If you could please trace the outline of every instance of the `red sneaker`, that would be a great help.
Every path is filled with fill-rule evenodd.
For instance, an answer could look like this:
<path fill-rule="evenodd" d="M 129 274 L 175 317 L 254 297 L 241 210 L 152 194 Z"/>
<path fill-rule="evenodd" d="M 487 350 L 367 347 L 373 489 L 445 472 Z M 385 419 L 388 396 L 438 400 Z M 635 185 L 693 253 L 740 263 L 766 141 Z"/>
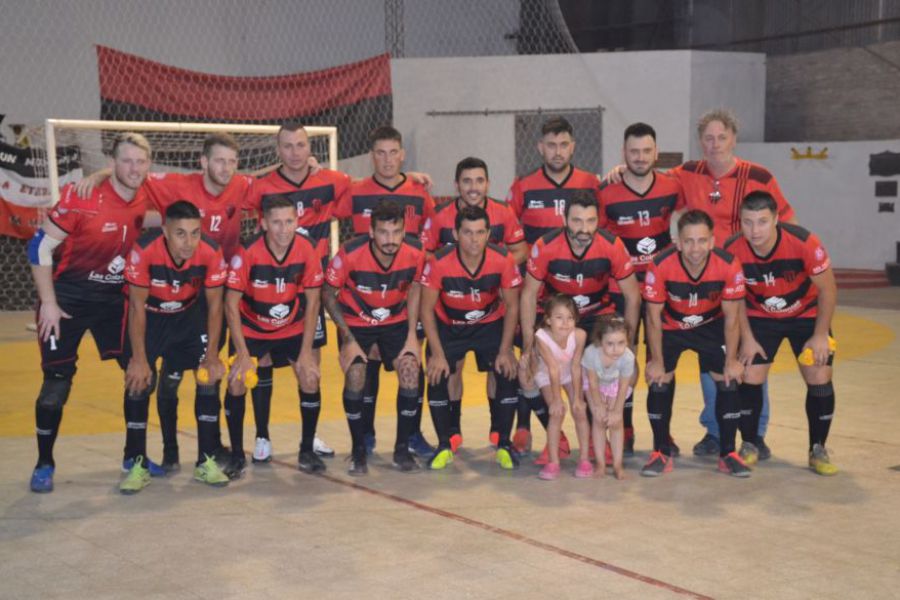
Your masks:
<path fill-rule="evenodd" d="M 522 428 L 518 428 L 513 437 L 512 443 L 515 450 L 521 454 L 530 453 L 531 449 L 531 433 L 528 429 Z"/>
<path fill-rule="evenodd" d="M 453 434 L 450 438 L 450 444 L 452 453 L 456 453 L 459 448 L 463 445 L 463 438 L 461 434 Z"/>
<path fill-rule="evenodd" d="M 492 447 L 497 448 L 499 444 L 499 432 L 491 431 L 489 434 L 489 442 Z"/>

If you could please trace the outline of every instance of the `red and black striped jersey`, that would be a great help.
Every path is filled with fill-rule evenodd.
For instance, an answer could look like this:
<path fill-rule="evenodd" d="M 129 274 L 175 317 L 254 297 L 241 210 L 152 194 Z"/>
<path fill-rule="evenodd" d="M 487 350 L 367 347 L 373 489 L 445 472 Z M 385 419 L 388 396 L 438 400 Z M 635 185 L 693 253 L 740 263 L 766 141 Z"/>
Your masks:
<path fill-rule="evenodd" d="M 234 255 L 239 245 L 242 209 L 247 208 L 248 193 L 253 181 L 252 177 L 235 174 L 220 195 L 216 196 L 209 193 L 204 186 L 202 173 L 150 173 L 144 185 L 155 209 L 164 215 L 166 208 L 177 200 L 186 200 L 194 204 L 200 211 L 202 219 L 202 231 L 221 246 L 224 256 L 228 261 Z"/>
<path fill-rule="evenodd" d="M 724 248 L 742 262 L 747 293 L 746 298 L 748 316 L 779 319 L 794 318 L 816 318 L 818 290 L 809 277 L 825 272 L 830 266 L 830 258 L 818 237 L 804 228 L 795 225 L 782 223 L 777 226 L 777 242 L 767 256 L 757 256 L 744 236 L 738 233 L 728 240 Z"/>
<path fill-rule="evenodd" d="M 624 181 L 614 184 L 605 182 L 600 186 L 599 197 L 599 226 L 620 238 L 627 248 L 636 272 L 642 273 L 657 254 L 672 243 L 670 225 L 672 213 L 685 207 L 684 195 L 680 183 L 676 179 L 663 173 L 654 172 L 652 185 L 645 193 L 641 194 L 631 189 Z"/>
<path fill-rule="evenodd" d="M 702 272 L 695 278 L 690 275 L 683 263 L 680 252 L 673 246 L 659 254 L 650 265 L 646 273 L 643 289 L 643 300 L 652 303 L 664 304 L 662 316 L 662 326 L 664 330 L 681 330 L 694 328 L 723 317 L 722 300 L 742 300 L 745 295 L 744 279 L 740 261 L 720 248 L 713 249 Z"/>
<path fill-rule="evenodd" d="M 524 235 L 522 228 L 508 204 L 502 201 L 488 197 L 484 207 L 488 215 L 490 226 L 489 243 L 508 246 L 523 241 Z M 457 198 L 442 204 L 436 211 L 434 217 L 426 221 L 421 237 L 425 250 L 431 252 L 442 246 L 456 243 L 453 234 L 455 227 L 455 220 L 461 203 L 461 199 Z"/>
<path fill-rule="evenodd" d="M 327 169 L 321 169 L 315 173 L 310 173 L 301 183 L 295 183 L 284 176 L 280 168 L 255 181 L 251 188 L 248 200 L 248 207 L 261 212 L 262 201 L 269 196 L 284 196 L 296 205 L 298 214 L 298 232 L 306 235 L 314 241 L 319 252 L 324 269 L 329 255 L 328 243 L 334 207 L 350 192 L 350 178 L 345 174 Z"/>
<path fill-rule="evenodd" d="M 155 313 L 174 313 L 181 312 L 193 305 L 205 288 L 222 287 L 227 275 L 227 264 L 217 243 L 209 237 L 203 235 L 192 257 L 179 265 L 175 263 L 167 247 L 165 238 L 161 230 L 155 228 L 141 236 L 130 253 L 125 273 L 127 284 L 150 289 L 146 304 L 146 310 Z"/>
<path fill-rule="evenodd" d="M 304 329 L 305 301 L 304 290 L 321 287 L 323 282 L 323 272 L 312 241 L 307 237 L 297 233 L 285 254 L 280 260 L 273 255 L 266 241 L 265 234 L 261 234 L 243 246 L 231 260 L 226 285 L 229 290 L 233 290 L 243 293 L 239 303 L 243 336 L 260 339 L 281 339 L 302 334 Z"/>
<path fill-rule="evenodd" d="M 374 255 L 371 237 L 359 236 L 344 243 L 326 269 L 325 280 L 329 285 L 339 290 L 337 300 L 347 324 L 354 327 L 386 325 L 398 323 L 407 319 L 407 298 L 411 285 L 421 277 L 425 258 L 419 239 L 407 235 L 389 265 L 383 266 Z"/>
<path fill-rule="evenodd" d="M 73 300 L 107 302 L 111 296 L 120 297 L 125 283 L 126 255 L 140 235 L 148 205 L 145 193 L 140 188 L 131 201 L 126 201 L 116 193 L 110 181 L 106 181 L 94 189 L 89 198 L 81 199 L 70 184 L 62 189 L 60 201 L 49 213 L 48 219 L 68 235 L 56 250 L 53 271 L 55 292 L 58 297 Z"/>
<path fill-rule="evenodd" d="M 421 285 L 440 292 L 435 308 L 435 314 L 440 321 L 448 325 L 472 325 L 489 323 L 502 318 L 506 312 L 506 307 L 502 300 L 501 290 L 519 287 L 522 283 L 522 278 L 512 257 L 505 248 L 488 243 L 480 265 L 471 273 L 461 261 L 457 244 L 441 247 L 429 258 L 421 277 Z"/>
<path fill-rule="evenodd" d="M 597 197 L 599 183 L 595 174 L 572 167 L 567 177 L 562 183 L 558 183 L 548 176 L 543 166 L 530 174 L 515 180 L 510 189 L 506 200 L 523 226 L 525 239 L 529 245 L 533 245 L 539 238 L 554 229 L 564 226 L 564 215 L 566 203 L 577 190 L 589 191 Z"/>
<path fill-rule="evenodd" d="M 415 182 L 403 173 L 401 182 L 393 187 L 384 186 L 372 176 L 351 184 L 350 192 L 338 201 L 334 209 L 334 216 L 339 219 L 351 218 L 354 235 L 369 235 L 371 211 L 380 200 L 387 199 L 395 201 L 404 208 L 404 225 L 406 233 L 418 236 L 424 224 L 434 213 L 435 203 L 424 185 Z"/>
<path fill-rule="evenodd" d="M 572 297 L 579 309 L 580 316 L 584 317 L 615 312 L 609 293 L 610 279 L 621 280 L 635 273 L 623 241 L 603 230 L 598 230 L 590 244 L 580 256 L 575 255 L 564 230 L 558 229 L 542 237 L 533 245 L 527 265 L 527 272 L 543 284 L 539 302 L 551 294 L 562 294 Z"/>
<path fill-rule="evenodd" d="M 667 172 L 677 178 L 683 187 L 687 209 L 700 209 L 710 214 L 714 222 L 714 233 L 716 245 L 722 246 L 729 237 L 740 230 L 740 203 L 747 194 L 754 191 L 766 191 L 772 195 L 778 206 L 779 221 L 788 221 L 794 217 L 794 211 L 782 193 L 774 176 L 765 168 L 751 162 L 736 158 L 736 166 L 729 172 L 717 180 L 711 175 L 706 161 L 689 161 Z"/>

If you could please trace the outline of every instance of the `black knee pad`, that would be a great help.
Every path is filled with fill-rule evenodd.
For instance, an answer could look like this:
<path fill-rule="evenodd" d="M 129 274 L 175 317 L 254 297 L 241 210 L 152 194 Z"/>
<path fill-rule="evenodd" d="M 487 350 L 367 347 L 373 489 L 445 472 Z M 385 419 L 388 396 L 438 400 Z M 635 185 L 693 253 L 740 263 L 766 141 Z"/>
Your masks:
<path fill-rule="evenodd" d="M 168 398 L 177 397 L 178 390 L 183 377 L 183 372 L 177 371 L 167 371 L 164 366 L 159 375 L 159 379 L 157 391 L 158 398 Z"/>
<path fill-rule="evenodd" d="M 813 397 L 828 397 L 834 395 L 835 391 L 834 392 L 833 382 L 829 382 L 825 384 L 811 385 L 807 385 L 809 395 Z"/>
<path fill-rule="evenodd" d="M 722 381 L 716 381 L 716 388 L 718 391 L 729 392 L 737 392 L 739 388 L 737 381 L 733 380 L 726 384 L 724 380 Z"/>
<path fill-rule="evenodd" d="M 58 377 L 46 378 L 44 380 L 36 402 L 39 407 L 51 410 L 61 410 L 66 403 L 71 390 L 72 383 L 71 376 L 56 376 Z"/>

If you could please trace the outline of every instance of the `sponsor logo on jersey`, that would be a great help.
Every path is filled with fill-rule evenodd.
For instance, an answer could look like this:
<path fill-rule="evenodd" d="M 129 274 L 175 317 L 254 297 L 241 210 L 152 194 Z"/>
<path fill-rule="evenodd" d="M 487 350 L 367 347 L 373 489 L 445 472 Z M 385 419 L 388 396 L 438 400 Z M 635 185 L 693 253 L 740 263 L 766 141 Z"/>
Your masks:
<path fill-rule="evenodd" d="M 284 319 L 290 312 L 290 307 L 284 304 L 279 304 L 270 308 L 269 313 L 270 316 L 275 319 Z"/>
<path fill-rule="evenodd" d="M 101 232 L 104 233 L 115 232 L 118 228 L 118 224 L 115 222 L 106 222 L 102 227 Z"/>
<path fill-rule="evenodd" d="M 264 289 L 268 287 L 269 286 L 269 282 L 265 280 L 263 280 L 255 279 L 252 283 L 252 287 L 259 289 Z"/>
<path fill-rule="evenodd" d="M 366 218 L 371 218 L 372 209 L 368 208 L 364 208 L 362 212 L 362 216 Z"/>
<path fill-rule="evenodd" d="M 451 290 L 447 291 L 447 296 L 451 298 L 464 298 L 465 296 L 466 295 L 462 292 L 457 290 Z"/>
<path fill-rule="evenodd" d="M 383 321 L 387 319 L 391 314 L 390 309 L 382 307 L 377 308 L 371 311 L 372 316 L 379 321 Z"/>
<path fill-rule="evenodd" d="M 151 279 L 151 287 L 165 287 L 169 284 L 164 280 L 154 279 Z"/>
<path fill-rule="evenodd" d="M 590 302 L 590 298 L 585 295 L 577 295 L 572 298 L 574 302 L 575 302 L 579 309 L 586 307 Z"/>
<path fill-rule="evenodd" d="M 700 315 L 689 315 L 682 318 L 684 328 L 693 328 L 699 325 L 703 322 L 703 317 Z"/>
<path fill-rule="evenodd" d="M 371 287 L 362 285 L 357 285 L 356 288 L 359 293 L 364 294 L 371 294 L 373 291 Z"/>
<path fill-rule="evenodd" d="M 570 275 L 558 273 L 555 273 L 551 276 L 561 282 L 570 282 L 572 279 Z"/>
<path fill-rule="evenodd" d="M 485 311 L 481 310 L 472 310 L 465 314 L 465 319 L 469 322 L 475 322 L 481 319 L 486 315 Z"/>
<path fill-rule="evenodd" d="M 617 220 L 617 225 L 621 226 L 630 225 L 634 224 L 634 218 L 630 216 L 620 216 Z"/>
<path fill-rule="evenodd" d="M 160 304 L 160 309 L 165 312 L 171 312 L 176 311 L 182 307 L 182 302 L 178 301 L 168 301 Z"/>
<path fill-rule="evenodd" d="M 683 299 L 679 296 L 670 292 L 668 292 L 668 296 L 670 300 L 674 302 L 679 302 Z"/>
<path fill-rule="evenodd" d="M 306 236 L 309 236 L 309 231 L 304 227 L 296 227 L 296 232 L 300 233 Z"/>
<path fill-rule="evenodd" d="M 639 252 L 645 255 L 651 254 L 655 251 L 657 247 L 656 240 L 650 237 L 645 237 L 637 243 L 636 247 Z"/>
<path fill-rule="evenodd" d="M 770 312 L 778 312 L 783 310 L 787 306 L 787 302 L 783 298 L 776 296 L 772 296 L 774 297 L 767 298 L 763 305 L 766 310 Z"/>
<path fill-rule="evenodd" d="M 545 205 L 543 201 L 537 200 L 529 200 L 527 207 L 529 209 L 543 209 Z"/>
<path fill-rule="evenodd" d="M 125 259 L 121 256 L 116 256 L 108 265 L 107 269 L 110 274 L 117 275 L 121 273 L 125 269 L 126 263 Z"/>

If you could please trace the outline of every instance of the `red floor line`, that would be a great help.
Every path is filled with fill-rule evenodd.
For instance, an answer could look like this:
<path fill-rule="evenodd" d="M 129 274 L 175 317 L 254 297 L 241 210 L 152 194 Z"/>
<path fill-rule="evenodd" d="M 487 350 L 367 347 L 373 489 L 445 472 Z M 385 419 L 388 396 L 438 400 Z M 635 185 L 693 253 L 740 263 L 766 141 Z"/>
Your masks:
<path fill-rule="evenodd" d="M 515 541 L 548 551 L 573 560 L 609 571 L 619 575 L 681 595 L 699 600 L 713 600 L 711 597 L 623 568 L 601 560 L 596 559 L 505 529 L 474 519 L 363 485 L 326 474 L 315 475 L 336 484 L 360 491 L 458 522 Z M 296 465 L 274 458 L 271 463 L 296 470 Z"/>

